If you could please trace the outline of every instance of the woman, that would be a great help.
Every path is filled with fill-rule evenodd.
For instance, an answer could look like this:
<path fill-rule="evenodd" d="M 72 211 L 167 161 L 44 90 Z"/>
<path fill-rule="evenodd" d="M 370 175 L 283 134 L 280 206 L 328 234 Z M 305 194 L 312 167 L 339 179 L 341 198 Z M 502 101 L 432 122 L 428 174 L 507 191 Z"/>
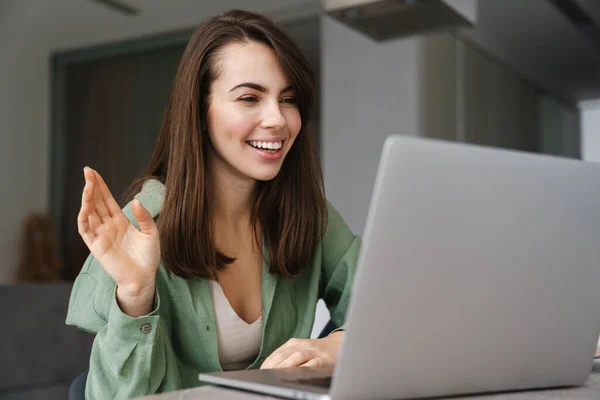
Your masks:
<path fill-rule="evenodd" d="M 339 330 L 322 339 L 310 339 L 318 298 L 324 298 L 336 326 L 343 326 L 360 244 L 339 215 L 325 200 L 320 167 L 308 123 L 315 94 L 313 73 L 297 46 L 266 17 L 242 11 L 232 11 L 204 22 L 194 33 L 182 57 L 159 138 L 146 176 L 131 186 L 136 198 L 121 211 L 98 172 L 84 168 L 85 186 L 78 221 L 79 231 L 91 253 L 74 285 L 66 322 L 95 333 L 85 398 L 122 398 L 197 386 L 199 372 L 252 368 L 274 368 L 321 365 L 335 362 L 344 330 Z"/>

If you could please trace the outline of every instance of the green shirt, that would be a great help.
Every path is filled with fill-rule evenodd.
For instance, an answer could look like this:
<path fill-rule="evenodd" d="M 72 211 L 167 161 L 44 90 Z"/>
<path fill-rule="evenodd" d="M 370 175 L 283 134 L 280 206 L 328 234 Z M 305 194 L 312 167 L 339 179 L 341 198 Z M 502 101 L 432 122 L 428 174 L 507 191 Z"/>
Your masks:
<path fill-rule="evenodd" d="M 168 273 L 163 264 L 159 266 L 156 279 L 156 292 L 153 311 L 148 315 L 136 318 L 130 317 L 122 312 L 117 304 L 115 295 L 116 283 L 90 254 L 75 282 L 71 295 L 66 323 L 96 334 L 93 344 L 86 387 L 86 399 L 118 399 L 199 386 L 198 373 L 221 371 L 218 354 L 216 325 L 209 281 L 205 279 L 185 279 Z M 263 333 L 260 352 L 249 368 L 259 368 L 265 358 L 290 338 L 309 338 L 313 327 L 317 301 L 322 298 L 330 311 L 332 321 L 338 326 L 343 326 L 348 305 L 360 246 L 360 238 L 352 233 L 338 212 L 328 203 L 328 225 L 324 238 L 315 249 L 312 264 L 305 267 L 297 277 L 290 279 L 270 274 L 265 262 L 262 267 L 262 301 Z M 143 189 L 136 197 L 154 217 L 159 213 L 164 195 L 164 186 L 156 180 L 145 182 Z M 137 226 L 129 203 L 124 209 L 124 214 Z"/>

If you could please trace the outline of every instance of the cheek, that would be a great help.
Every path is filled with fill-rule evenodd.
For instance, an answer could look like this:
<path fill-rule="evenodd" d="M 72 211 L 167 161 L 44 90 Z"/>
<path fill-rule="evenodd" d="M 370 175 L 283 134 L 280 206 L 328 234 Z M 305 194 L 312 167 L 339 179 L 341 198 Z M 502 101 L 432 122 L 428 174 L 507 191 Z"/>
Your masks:
<path fill-rule="evenodd" d="M 228 134 L 229 139 L 241 140 L 245 140 L 251 133 L 253 129 L 254 125 L 246 119 L 242 118 L 236 118 L 232 115 L 226 120 L 224 124 L 225 130 Z"/>
<path fill-rule="evenodd" d="M 218 141 L 222 141 L 243 139 L 249 135 L 252 131 L 254 126 L 253 119 L 248 116 L 235 111 L 234 109 L 221 109 L 211 114 L 211 129 L 214 139 Z"/>

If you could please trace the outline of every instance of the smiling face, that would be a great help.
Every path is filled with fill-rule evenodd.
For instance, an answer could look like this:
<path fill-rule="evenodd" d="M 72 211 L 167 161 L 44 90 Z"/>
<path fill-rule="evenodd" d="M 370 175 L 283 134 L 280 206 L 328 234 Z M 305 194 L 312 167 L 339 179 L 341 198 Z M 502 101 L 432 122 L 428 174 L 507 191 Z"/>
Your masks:
<path fill-rule="evenodd" d="M 281 68 L 273 50 L 264 44 L 252 41 L 243 43 L 237 42 L 225 46 L 220 50 L 216 67 L 217 79 L 212 82 L 208 109 L 209 135 L 213 151 L 209 159 L 212 167 L 244 179 L 267 181 L 273 179 L 279 172 L 284 160 L 301 128 L 301 116 L 296 103 L 295 92 Z"/>

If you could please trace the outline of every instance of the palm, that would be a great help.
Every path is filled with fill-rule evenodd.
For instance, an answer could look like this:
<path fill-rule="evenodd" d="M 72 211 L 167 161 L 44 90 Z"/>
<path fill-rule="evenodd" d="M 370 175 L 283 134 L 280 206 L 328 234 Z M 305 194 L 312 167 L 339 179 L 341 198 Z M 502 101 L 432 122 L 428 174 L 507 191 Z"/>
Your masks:
<path fill-rule="evenodd" d="M 83 193 L 82 206 L 78 219 L 80 233 L 91 253 L 118 285 L 141 288 L 154 282 L 156 272 L 160 259 L 160 245 L 157 228 L 148 212 L 139 204 L 133 204 L 134 215 L 139 222 L 141 230 L 137 229 L 122 212 L 115 201 L 106 185 L 98 173 L 87 168 L 85 172 L 86 186 Z"/>
<path fill-rule="evenodd" d="M 129 221 L 125 215 L 122 213 L 112 218 L 110 222 L 105 222 L 101 228 L 97 231 L 96 236 L 89 247 L 92 254 L 100 263 L 116 282 L 121 282 L 125 284 L 138 282 L 144 278 L 149 278 L 153 275 L 160 260 L 159 239 L 141 232 Z"/>

